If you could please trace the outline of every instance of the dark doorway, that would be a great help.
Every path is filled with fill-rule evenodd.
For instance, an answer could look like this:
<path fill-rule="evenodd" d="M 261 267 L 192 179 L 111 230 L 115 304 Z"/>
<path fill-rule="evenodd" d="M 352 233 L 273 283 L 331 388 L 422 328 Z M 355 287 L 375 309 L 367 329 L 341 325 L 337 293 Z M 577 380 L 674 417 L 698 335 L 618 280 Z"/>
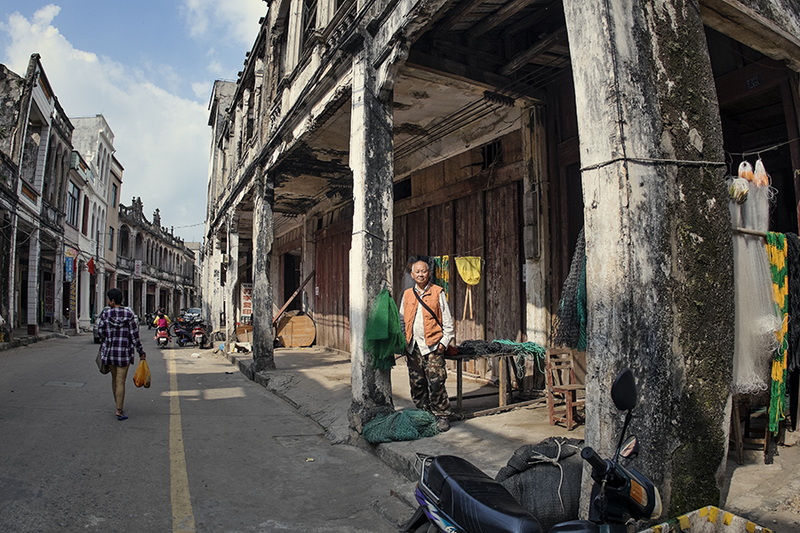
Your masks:
<path fill-rule="evenodd" d="M 283 268 L 283 301 L 287 302 L 299 287 L 301 282 L 301 267 L 300 250 L 296 250 L 283 254 L 282 260 Z M 287 311 L 294 310 L 302 310 L 302 300 L 301 295 L 297 295 L 286 309 Z"/>
<path fill-rule="evenodd" d="M 760 158 L 770 176 L 775 198 L 770 210 L 769 230 L 784 233 L 798 231 L 798 189 L 794 169 L 800 167 L 800 146 L 791 71 L 779 62 L 770 59 L 722 34 L 709 29 L 707 35 L 718 95 L 722 125 L 724 147 L 732 175 L 736 174 L 739 164 L 745 160 L 753 164 Z"/>

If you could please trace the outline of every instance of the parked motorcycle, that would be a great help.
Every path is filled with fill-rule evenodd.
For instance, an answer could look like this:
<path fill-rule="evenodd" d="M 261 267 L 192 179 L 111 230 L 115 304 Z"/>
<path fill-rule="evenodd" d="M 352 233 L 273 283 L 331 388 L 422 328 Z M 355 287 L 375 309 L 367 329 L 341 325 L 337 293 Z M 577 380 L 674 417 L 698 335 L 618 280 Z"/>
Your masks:
<path fill-rule="evenodd" d="M 434 532 L 463 533 L 478 531 L 529 533 L 542 533 L 539 521 L 528 513 L 513 497 L 504 486 L 464 459 L 454 456 L 429 456 L 424 458 L 415 494 L 419 507 L 404 528 L 403 532 Z M 625 368 L 616 378 L 611 390 L 612 401 L 619 410 L 627 412 L 616 451 L 612 459 L 603 459 L 590 447 L 583 448 L 580 456 L 592 466 L 593 487 L 591 501 L 590 520 L 574 520 L 557 524 L 550 529 L 550 533 L 625 533 L 628 519 L 654 519 L 659 517 L 662 511 L 660 495 L 656 487 L 647 477 L 628 465 L 621 464 L 621 459 L 632 459 L 638 452 L 638 442 L 635 436 L 625 438 L 637 400 L 635 381 L 631 371 Z"/>
<path fill-rule="evenodd" d="M 195 347 L 204 348 L 210 344 L 207 333 L 206 328 L 202 321 L 197 321 L 192 329 L 192 335 Z"/>
<path fill-rule="evenodd" d="M 164 348 L 168 345 L 169 339 L 169 332 L 167 328 L 157 328 L 155 339 L 159 348 Z"/>
<path fill-rule="evenodd" d="M 178 317 L 171 327 L 176 339 L 176 343 L 182 347 L 189 345 L 201 347 L 208 343 L 208 337 L 205 326 L 202 319 L 191 317 L 188 318 Z"/>

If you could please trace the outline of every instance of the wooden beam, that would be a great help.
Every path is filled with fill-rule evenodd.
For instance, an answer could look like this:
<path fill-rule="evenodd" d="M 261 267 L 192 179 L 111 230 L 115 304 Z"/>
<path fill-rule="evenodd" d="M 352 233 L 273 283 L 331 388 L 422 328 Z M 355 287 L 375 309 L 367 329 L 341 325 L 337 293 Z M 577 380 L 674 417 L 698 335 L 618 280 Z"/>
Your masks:
<path fill-rule="evenodd" d="M 512 0 L 494 13 L 483 19 L 482 21 L 471 28 L 469 32 L 471 36 L 476 37 L 481 36 L 495 28 L 514 16 L 518 15 L 520 11 L 530 5 L 542 3 L 550 0 Z"/>
<path fill-rule="evenodd" d="M 426 194 L 397 201 L 394 207 L 395 217 L 404 215 L 428 207 L 441 204 L 451 200 L 467 196 L 486 189 L 517 181 L 523 178 L 525 170 L 523 162 L 517 162 L 498 169 L 488 169 L 473 177 L 459 181 L 450 186 Z"/>
<path fill-rule="evenodd" d="M 738 0 L 701 0 L 700 13 L 704 23 L 714 29 L 776 60 L 784 60 L 791 64 L 794 70 L 800 70 L 800 37 L 789 32 L 779 26 L 775 22 L 749 7 Z"/>
<path fill-rule="evenodd" d="M 500 70 L 500 74 L 504 76 L 508 76 L 521 68 L 530 62 L 536 57 L 547 51 L 555 45 L 565 40 L 567 36 L 566 31 L 566 26 L 561 26 L 553 32 L 544 36 L 533 46 L 521 53 L 517 55 Z"/>

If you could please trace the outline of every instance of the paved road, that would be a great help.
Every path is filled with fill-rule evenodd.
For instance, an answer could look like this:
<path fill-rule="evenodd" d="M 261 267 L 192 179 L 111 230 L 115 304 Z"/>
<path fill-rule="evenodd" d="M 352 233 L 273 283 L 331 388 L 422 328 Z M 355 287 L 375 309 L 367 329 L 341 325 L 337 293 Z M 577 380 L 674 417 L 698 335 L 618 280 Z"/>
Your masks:
<path fill-rule="evenodd" d="M 46 341 L 0 353 L 0 531 L 29 532 L 70 531 L 93 532 L 258 532 L 281 531 L 330 532 L 391 532 L 411 510 L 391 494 L 408 484 L 371 454 L 346 445 L 331 445 L 318 425 L 297 413 L 290 405 L 242 376 L 226 360 L 210 351 L 185 348 L 158 350 L 146 329 L 143 334 L 153 377 L 150 389 L 133 387 L 130 373 L 125 407 L 130 419 L 120 422 L 115 417 L 109 375 L 98 374 L 94 361 L 97 348 L 90 335 Z"/>

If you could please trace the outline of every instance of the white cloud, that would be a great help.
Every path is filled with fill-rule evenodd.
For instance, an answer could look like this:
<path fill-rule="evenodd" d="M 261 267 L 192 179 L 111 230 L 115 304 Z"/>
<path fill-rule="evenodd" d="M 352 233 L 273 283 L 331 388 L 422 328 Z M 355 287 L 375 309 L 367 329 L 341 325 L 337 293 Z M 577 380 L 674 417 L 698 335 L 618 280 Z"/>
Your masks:
<path fill-rule="evenodd" d="M 121 198 L 128 205 L 132 196 L 141 196 L 148 218 L 157 207 L 161 210 L 162 222 L 165 226 L 184 226 L 202 222 L 205 215 L 207 168 L 209 141 L 206 102 L 201 103 L 180 97 L 150 81 L 145 73 L 96 54 L 74 48 L 52 23 L 59 12 L 58 6 L 49 5 L 35 12 L 30 21 L 18 14 L 12 14 L 0 29 L 5 32 L 8 44 L 3 54 L 7 67 L 24 76 L 31 53 L 39 53 L 46 73 L 60 103 L 69 116 L 92 116 L 102 112 L 115 134 L 116 156 L 125 168 Z M 202 226 L 185 231 L 176 230 L 176 234 L 195 241 L 202 233 Z"/>
<path fill-rule="evenodd" d="M 183 0 L 183 4 L 190 27 L 190 34 L 195 37 L 205 36 L 210 32 L 219 33 L 228 36 L 239 44 L 249 48 L 254 41 L 259 27 L 258 19 L 266 14 L 267 4 L 262 0 L 227 0 L 223 2 L 216 0 Z"/>

